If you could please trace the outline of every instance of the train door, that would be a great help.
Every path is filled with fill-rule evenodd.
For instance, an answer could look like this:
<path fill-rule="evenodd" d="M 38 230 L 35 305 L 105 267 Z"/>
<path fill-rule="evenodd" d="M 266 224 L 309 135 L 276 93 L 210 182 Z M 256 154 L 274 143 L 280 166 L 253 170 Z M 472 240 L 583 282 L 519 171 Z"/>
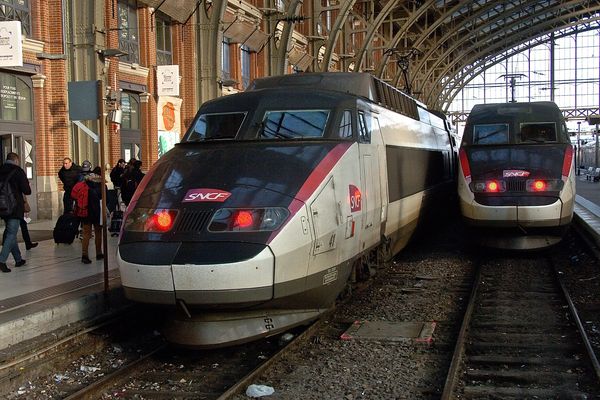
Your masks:
<path fill-rule="evenodd" d="M 358 111 L 359 149 L 361 167 L 362 199 L 363 216 L 361 238 L 361 249 L 365 249 L 370 247 L 378 242 L 380 238 L 380 231 L 382 219 L 382 203 L 379 154 L 379 148 L 382 144 L 382 140 L 377 118 L 369 111 Z"/>
<path fill-rule="evenodd" d="M 29 216 L 33 219 L 37 219 L 36 185 L 34 165 L 35 157 L 33 153 L 33 135 L 21 134 L 0 134 L 1 148 L 1 158 L 3 163 L 8 153 L 13 152 L 19 155 L 20 166 L 25 172 L 31 188 L 33 193 L 28 198 L 31 209 Z"/>

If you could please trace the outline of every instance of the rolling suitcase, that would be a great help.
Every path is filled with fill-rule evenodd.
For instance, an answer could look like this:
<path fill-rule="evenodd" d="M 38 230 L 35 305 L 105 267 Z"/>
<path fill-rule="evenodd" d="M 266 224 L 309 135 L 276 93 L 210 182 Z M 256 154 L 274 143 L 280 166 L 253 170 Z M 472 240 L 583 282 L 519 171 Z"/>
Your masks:
<path fill-rule="evenodd" d="M 71 244 L 74 240 L 78 232 L 80 223 L 79 218 L 74 215 L 70 213 L 66 213 L 68 214 L 61 215 L 58 219 L 55 227 L 53 231 L 53 237 L 56 244 L 63 243 L 67 244 Z"/>
<path fill-rule="evenodd" d="M 117 236 L 120 232 L 121 227 L 123 220 L 123 211 L 117 210 L 118 211 L 113 211 L 110 215 L 110 219 L 109 232 L 111 232 L 111 236 Z"/>

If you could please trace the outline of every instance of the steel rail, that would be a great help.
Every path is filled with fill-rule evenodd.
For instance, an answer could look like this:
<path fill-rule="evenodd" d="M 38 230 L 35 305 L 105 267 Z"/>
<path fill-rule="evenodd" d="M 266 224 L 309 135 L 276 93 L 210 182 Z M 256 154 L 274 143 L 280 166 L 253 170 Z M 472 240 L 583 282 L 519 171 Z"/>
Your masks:
<path fill-rule="evenodd" d="M 304 331 L 276 353 L 253 370 L 237 382 L 221 395 L 216 400 L 227 400 L 240 393 L 241 390 L 259 376 L 287 353 L 298 346 L 305 338 L 309 337 L 320 327 L 322 322 L 326 317 L 327 315 L 331 315 L 331 311 L 327 312 Z"/>
<path fill-rule="evenodd" d="M 449 400 L 453 399 L 452 395 L 455 389 L 457 379 L 457 375 L 460 371 L 460 366 L 465 346 L 465 341 L 475 305 L 475 299 L 481 280 L 481 270 L 480 265 L 477 265 L 477 269 L 474 286 L 471 291 L 469 301 L 458 338 L 455 347 L 452 359 L 441 397 L 442 400 Z"/>
<path fill-rule="evenodd" d="M 104 327 L 114 324 L 132 309 L 133 309 L 133 306 L 126 306 L 126 308 L 117 311 L 116 314 L 101 317 L 101 321 L 73 333 L 57 341 L 40 348 L 36 349 L 30 353 L 6 362 L 0 364 L 0 373 L 31 361 L 45 357 L 50 354 L 51 354 L 63 345 L 73 342 L 79 338 Z"/>
<path fill-rule="evenodd" d="M 582 339 L 595 372 L 596 377 L 600 383 L 600 364 L 583 325 L 579 316 L 577 310 L 565 285 L 560 275 L 560 272 L 550 258 L 548 261 L 552 266 L 558 283 L 568 304 L 571 315 L 577 327 Z"/>
<path fill-rule="evenodd" d="M 111 373 L 92 383 L 80 390 L 68 396 L 63 400 L 97 399 L 99 394 L 112 385 L 127 377 L 126 375 L 138 367 L 149 358 L 157 353 L 167 347 L 167 344 L 163 343 L 162 344 L 143 355 Z"/>

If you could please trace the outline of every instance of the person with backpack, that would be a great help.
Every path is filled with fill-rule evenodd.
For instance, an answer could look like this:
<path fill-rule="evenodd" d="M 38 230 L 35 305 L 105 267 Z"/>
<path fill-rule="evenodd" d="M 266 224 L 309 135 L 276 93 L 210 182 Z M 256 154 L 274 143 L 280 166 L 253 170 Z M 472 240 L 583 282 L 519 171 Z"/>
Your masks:
<path fill-rule="evenodd" d="M 104 258 L 102 251 L 102 225 L 101 198 L 102 194 L 101 189 L 101 176 L 97 174 L 90 172 L 91 164 L 87 160 L 82 163 L 82 179 L 73 188 L 71 195 L 75 202 L 74 214 L 79 218 L 82 224 L 83 231 L 81 263 L 88 264 L 92 262 L 87 254 L 93 226 L 96 252 L 96 259 L 100 260 Z"/>
<path fill-rule="evenodd" d="M 31 190 L 28 179 L 24 171 L 19 165 L 19 156 L 12 152 L 7 154 L 6 162 L 0 167 L 0 217 L 4 220 L 6 236 L 0 252 L 0 271 L 7 273 L 11 271 L 6 264 L 9 254 L 12 254 L 15 261 L 15 267 L 21 267 L 27 262 L 22 258 L 17 241 L 17 233 L 19 228 L 20 222 L 24 217 L 24 195 L 31 195 Z"/>
<path fill-rule="evenodd" d="M 72 189 L 79 179 L 80 174 L 83 169 L 72 162 L 71 158 L 65 157 L 63 161 L 63 165 L 58 174 L 59 178 L 63 184 L 64 190 L 63 203 L 64 209 L 63 214 L 69 213 L 73 211 L 73 202 L 71 198 L 71 193 Z"/>

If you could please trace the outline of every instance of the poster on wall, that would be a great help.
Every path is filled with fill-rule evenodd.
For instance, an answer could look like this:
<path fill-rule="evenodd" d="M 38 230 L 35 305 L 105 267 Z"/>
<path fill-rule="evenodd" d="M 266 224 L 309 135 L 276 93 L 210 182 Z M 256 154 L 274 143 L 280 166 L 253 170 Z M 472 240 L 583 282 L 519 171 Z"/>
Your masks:
<path fill-rule="evenodd" d="M 169 96 L 161 96 L 158 100 L 158 157 L 160 157 L 170 150 L 180 139 L 180 114 L 182 99 Z"/>
<path fill-rule="evenodd" d="M 158 65 L 157 68 L 157 92 L 158 96 L 179 96 L 179 65 Z"/>
<path fill-rule="evenodd" d="M 21 21 L 0 21 L 0 67 L 8 67 L 23 66 L 23 51 L 22 46 Z"/>

